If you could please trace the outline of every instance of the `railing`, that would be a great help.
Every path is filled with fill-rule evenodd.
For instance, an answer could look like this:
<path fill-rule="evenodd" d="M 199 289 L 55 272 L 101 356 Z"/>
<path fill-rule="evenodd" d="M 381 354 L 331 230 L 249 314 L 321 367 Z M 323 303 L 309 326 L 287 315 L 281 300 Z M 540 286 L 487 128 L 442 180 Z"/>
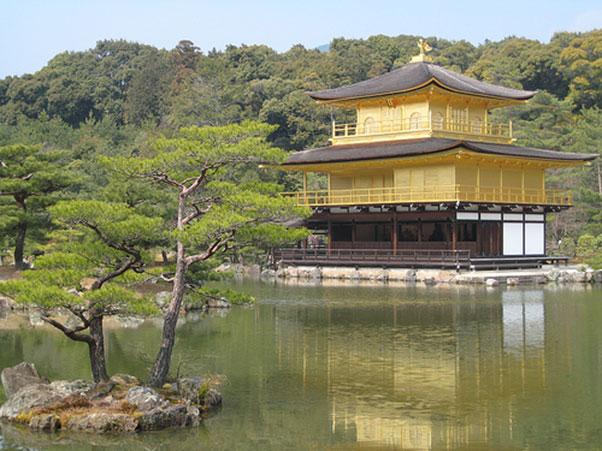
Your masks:
<path fill-rule="evenodd" d="M 473 121 L 467 121 L 449 120 L 442 118 L 433 118 L 429 116 L 427 119 L 414 119 L 375 121 L 367 123 L 348 123 L 338 124 L 333 121 L 332 126 L 332 138 L 339 138 L 374 135 L 397 133 L 410 133 L 424 131 L 441 131 L 456 134 L 507 138 L 511 140 L 513 132 L 511 121 L 507 124 L 489 122 L 485 123 Z"/>
<path fill-rule="evenodd" d="M 360 266 L 405 266 L 428 267 L 469 268 L 470 264 L 470 250 L 404 250 L 382 249 L 338 249 L 316 248 L 314 249 L 282 249 L 275 252 L 275 259 L 285 264 L 356 264 Z"/>
<path fill-rule="evenodd" d="M 506 203 L 541 205 L 559 205 L 568 206 L 572 205 L 572 191 L 490 187 L 465 185 L 440 185 L 431 187 L 418 188 L 410 187 L 399 187 L 321 191 L 307 191 L 282 193 L 283 196 L 295 197 L 297 205 L 304 206 L 336 206 L 414 203 L 454 201 L 471 202 Z"/>

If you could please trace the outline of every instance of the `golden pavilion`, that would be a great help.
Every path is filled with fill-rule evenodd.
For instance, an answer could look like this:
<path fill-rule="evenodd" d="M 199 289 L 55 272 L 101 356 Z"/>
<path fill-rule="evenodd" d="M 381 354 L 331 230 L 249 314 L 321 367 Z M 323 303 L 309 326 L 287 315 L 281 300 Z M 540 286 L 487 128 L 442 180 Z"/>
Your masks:
<path fill-rule="evenodd" d="M 477 266 L 486 267 L 535 266 L 550 260 L 546 255 L 546 214 L 568 208 L 572 205 L 571 192 L 546 189 L 546 169 L 578 165 L 593 159 L 598 155 L 568 153 L 514 145 L 512 124 L 490 121 L 489 110 L 524 103 L 537 93 L 484 83 L 436 65 L 423 53 L 427 43 L 419 43 L 422 52 L 405 66 L 374 78 L 338 88 L 307 93 L 320 104 L 356 110 L 356 121 L 352 123 L 333 123 L 330 146 L 293 153 L 280 168 L 303 173 L 303 191 L 287 194 L 295 197 L 298 204 L 313 207 L 313 213 L 304 225 L 327 236 L 324 246 L 284 251 L 281 255 L 284 263 L 445 267 Z M 328 180 L 327 190 L 308 190 L 307 173 L 324 173 Z"/>

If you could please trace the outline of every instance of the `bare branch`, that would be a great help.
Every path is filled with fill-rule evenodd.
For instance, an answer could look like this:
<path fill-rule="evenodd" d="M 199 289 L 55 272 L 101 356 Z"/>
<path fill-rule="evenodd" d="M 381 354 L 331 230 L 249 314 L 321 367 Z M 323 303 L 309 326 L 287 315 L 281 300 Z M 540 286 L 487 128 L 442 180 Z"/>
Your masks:
<path fill-rule="evenodd" d="M 168 175 L 164 173 L 148 173 L 141 176 L 144 178 L 150 178 L 154 181 L 159 183 L 163 183 L 169 185 L 177 187 L 183 190 L 186 186 L 172 179 L 170 179 Z"/>
<path fill-rule="evenodd" d="M 108 273 L 103 276 L 96 279 L 92 286 L 92 290 L 100 289 L 104 283 L 112 279 L 121 275 L 134 266 L 137 261 L 136 257 L 134 257 L 126 261 L 120 267 L 115 270 Z"/>
<path fill-rule="evenodd" d="M 144 282 L 149 282 L 153 280 L 159 279 L 168 283 L 172 283 L 174 281 L 174 277 L 167 277 L 166 274 L 167 273 L 157 274 L 144 270 L 140 272 L 152 276 L 144 280 Z M 174 273 L 170 273 L 168 274 L 172 274 Z"/>
<path fill-rule="evenodd" d="M 85 316 L 82 311 L 77 309 L 72 306 L 69 305 L 64 307 L 79 318 L 82 322 L 84 326 L 89 327 L 89 321 Z"/>
<path fill-rule="evenodd" d="M 187 187 L 188 188 L 183 189 L 182 194 L 185 198 L 186 197 L 191 193 L 195 191 L 201 184 L 204 180 L 207 174 L 207 173 L 210 169 L 210 167 L 205 166 L 201 171 L 201 172 L 196 178 L 186 179 L 192 181 L 192 184 Z"/>
<path fill-rule="evenodd" d="M 76 341 L 85 342 L 89 344 L 93 342 L 92 338 L 88 335 L 77 333 L 83 330 L 87 329 L 87 327 L 80 326 L 76 328 L 70 329 L 67 328 L 62 324 L 56 321 L 49 317 L 42 315 L 41 319 L 61 331 L 67 336 L 72 339 Z"/>
<path fill-rule="evenodd" d="M 199 262 L 206 260 L 212 256 L 225 247 L 228 243 L 233 237 L 235 232 L 236 231 L 232 230 L 228 232 L 226 237 L 220 240 L 216 240 L 215 242 L 211 244 L 205 252 L 201 254 L 192 255 L 186 258 L 185 261 L 187 267 L 194 263 Z"/>
<path fill-rule="evenodd" d="M 193 207 L 195 211 L 191 213 L 182 220 L 182 225 L 186 225 L 187 224 L 198 217 L 207 213 L 211 210 L 212 206 L 213 205 L 210 205 L 205 208 L 200 208 L 198 204 L 194 204 Z"/>

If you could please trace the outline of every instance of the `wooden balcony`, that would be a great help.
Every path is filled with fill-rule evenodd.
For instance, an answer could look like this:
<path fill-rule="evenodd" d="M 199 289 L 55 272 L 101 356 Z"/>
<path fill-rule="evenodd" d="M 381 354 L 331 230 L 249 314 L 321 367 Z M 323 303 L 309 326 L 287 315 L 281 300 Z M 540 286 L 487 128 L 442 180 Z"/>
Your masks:
<path fill-rule="evenodd" d="M 443 185 L 431 187 L 420 188 L 406 187 L 400 187 L 322 191 L 306 191 L 282 193 L 283 196 L 295 197 L 297 205 L 313 207 L 324 206 L 381 205 L 419 203 L 460 202 L 491 203 L 566 206 L 572 206 L 572 195 L 571 191 L 489 187 L 478 187 L 467 185 Z"/>
<path fill-rule="evenodd" d="M 422 137 L 438 137 L 502 143 L 513 143 L 513 130 L 511 121 L 506 124 L 489 122 L 485 123 L 473 121 L 454 121 L 441 118 L 433 118 L 430 114 L 427 118 L 415 120 L 416 119 L 393 120 L 360 124 L 356 122 L 339 124 L 332 122 L 332 144 L 346 144 L 384 140 L 404 139 Z"/>
<path fill-rule="evenodd" d="M 283 264 L 294 265 L 325 265 L 395 267 L 433 267 L 453 269 L 468 269 L 470 265 L 470 251 L 464 250 L 404 250 L 378 249 L 337 249 L 317 248 L 315 249 L 282 249 L 275 252 L 275 259 Z"/>
<path fill-rule="evenodd" d="M 282 249 L 275 251 L 275 259 L 282 264 L 297 266 L 303 265 L 332 266 L 378 267 L 391 268 L 399 267 L 414 268 L 436 268 L 462 270 L 460 269 L 471 270 L 537 268 L 544 264 L 568 264 L 568 257 L 534 256 L 520 256 L 472 257 L 470 250 L 453 250 L 449 249 L 433 250 L 354 249 L 338 249 L 316 248 L 314 249 Z"/>

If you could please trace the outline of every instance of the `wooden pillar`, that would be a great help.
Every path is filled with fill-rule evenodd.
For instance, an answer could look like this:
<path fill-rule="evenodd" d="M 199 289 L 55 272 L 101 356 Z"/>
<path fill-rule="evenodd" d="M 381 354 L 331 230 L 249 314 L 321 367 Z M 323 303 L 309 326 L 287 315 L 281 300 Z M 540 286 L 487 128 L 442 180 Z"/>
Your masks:
<path fill-rule="evenodd" d="M 451 98 L 447 97 L 446 108 L 446 130 L 450 130 L 451 128 L 451 114 L 450 99 Z"/>
<path fill-rule="evenodd" d="M 329 255 L 331 250 L 332 244 L 332 225 L 331 221 L 330 214 L 328 214 L 327 219 L 328 239 L 328 253 Z"/>
<path fill-rule="evenodd" d="M 485 103 L 484 123 L 485 133 L 488 134 L 489 134 L 488 129 L 488 103 Z"/>
<path fill-rule="evenodd" d="M 418 223 L 418 249 L 422 249 L 422 231 L 423 233 L 422 226 L 422 222 L 419 218 Z"/>
<path fill-rule="evenodd" d="M 405 98 L 403 98 L 402 101 L 400 109 L 400 118 L 401 116 L 400 123 L 400 130 L 403 131 L 404 129 L 405 111 L 405 106 L 404 101 L 405 103 Z"/>
<path fill-rule="evenodd" d="M 481 165 L 477 164 L 476 171 L 476 201 L 480 201 L 482 200 L 480 194 L 481 181 L 480 180 L 480 166 Z"/>
<path fill-rule="evenodd" d="M 496 254 L 499 255 L 503 255 L 503 222 L 498 222 L 496 231 L 497 233 L 497 247 Z"/>
<path fill-rule="evenodd" d="M 308 200 L 308 196 L 307 193 L 308 187 L 307 172 L 304 171 L 303 174 L 303 205 L 307 205 L 309 204 Z"/>
<path fill-rule="evenodd" d="M 393 245 L 394 255 L 398 254 L 397 253 L 398 239 L 398 232 L 397 217 L 396 212 L 393 212 L 393 226 L 392 235 Z"/>
<path fill-rule="evenodd" d="M 354 249 L 355 249 L 356 233 L 356 227 L 355 220 L 352 220 L 351 224 L 352 230 L 352 241 L 351 248 Z"/>
<path fill-rule="evenodd" d="M 454 218 L 452 218 L 452 225 L 451 223 L 452 231 L 452 241 L 451 239 L 452 245 L 452 250 L 457 250 L 457 220 L 454 216 Z"/>
<path fill-rule="evenodd" d="M 499 191 L 499 197 L 496 199 L 491 200 L 494 202 L 498 201 L 503 202 L 505 201 L 505 200 L 503 196 L 503 192 L 504 172 L 502 165 L 499 170 L 500 170 Z"/>
<path fill-rule="evenodd" d="M 476 247 L 477 255 L 483 255 L 484 240 L 485 236 L 482 219 L 481 221 L 480 216 L 480 212 L 479 215 L 479 219 L 477 223 L 477 240 Z"/>
<path fill-rule="evenodd" d="M 521 198 L 520 202 L 526 202 L 525 181 L 525 167 L 523 166 L 521 166 Z"/>

